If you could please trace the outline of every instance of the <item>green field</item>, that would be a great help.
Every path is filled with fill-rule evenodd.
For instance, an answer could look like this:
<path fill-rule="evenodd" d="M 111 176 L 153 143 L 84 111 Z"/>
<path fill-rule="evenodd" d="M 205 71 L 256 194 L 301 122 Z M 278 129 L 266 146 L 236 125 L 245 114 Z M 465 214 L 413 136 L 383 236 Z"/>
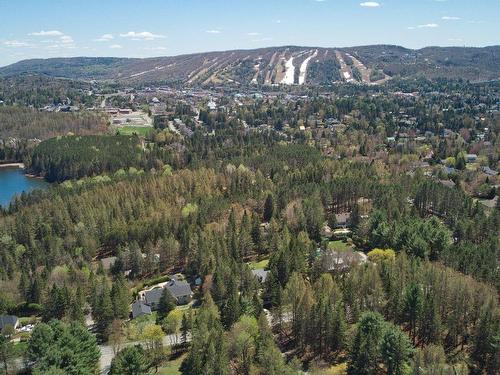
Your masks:
<path fill-rule="evenodd" d="M 162 375 L 180 375 L 181 373 L 179 369 L 181 364 L 185 357 L 185 355 L 183 355 L 178 358 L 172 361 L 170 361 L 165 365 L 160 368 L 159 369 L 157 374 Z"/>
<path fill-rule="evenodd" d="M 262 259 L 264 260 L 257 261 L 253 261 L 249 263 L 248 262 L 249 267 L 253 270 L 258 269 L 264 269 L 268 266 L 269 260 L 270 259 Z"/>
<path fill-rule="evenodd" d="M 354 248 L 345 242 L 340 240 L 335 240 L 337 241 L 330 241 L 328 244 L 328 248 L 342 251 L 351 250 Z"/>
<path fill-rule="evenodd" d="M 117 131 L 122 135 L 133 135 L 134 133 L 140 136 L 144 136 L 148 135 L 151 130 L 154 128 L 150 127 L 142 126 L 138 126 L 128 125 L 130 126 L 125 126 L 117 128 Z"/>

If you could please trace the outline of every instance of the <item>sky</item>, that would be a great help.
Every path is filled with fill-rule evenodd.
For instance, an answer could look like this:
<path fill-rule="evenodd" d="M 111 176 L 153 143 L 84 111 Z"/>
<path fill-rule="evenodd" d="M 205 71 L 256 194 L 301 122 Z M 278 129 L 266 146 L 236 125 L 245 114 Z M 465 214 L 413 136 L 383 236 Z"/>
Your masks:
<path fill-rule="evenodd" d="M 294 45 L 316 47 L 341 47 L 374 44 L 395 44 L 410 48 L 419 48 L 427 46 L 483 46 L 500 44 L 500 0 L 385 0 L 375 1 L 351 0 L 108 0 L 0 0 L 0 67 L 23 59 L 80 56 L 148 57 L 233 49 L 249 49 L 273 46 Z"/>

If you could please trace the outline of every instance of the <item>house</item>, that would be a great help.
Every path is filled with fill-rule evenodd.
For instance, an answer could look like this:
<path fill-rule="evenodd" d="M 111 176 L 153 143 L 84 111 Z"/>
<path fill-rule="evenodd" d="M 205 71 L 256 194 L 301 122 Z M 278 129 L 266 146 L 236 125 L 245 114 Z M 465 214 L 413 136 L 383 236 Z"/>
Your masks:
<path fill-rule="evenodd" d="M 322 237 L 331 238 L 333 234 L 332 230 L 328 224 L 324 224 L 321 230 L 320 234 Z"/>
<path fill-rule="evenodd" d="M 477 155 L 475 154 L 467 154 L 466 156 L 466 160 L 468 163 L 472 163 L 477 161 Z"/>
<path fill-rule="evenodd" d="M 155 289 L 145 291 L 144 294 L 143 299 L 144 297 L 144 303 L 148 305 L 150 309 L 154 311 L 158 309 L 158 305 L 162 294 L 164 289 L 160 287 L 161 288 L 153 288 Z"/>
<path fill-rule="evenodd" d="M 337 228 L 346 228 L 349 224 L 351 213 L 348 212 L 346 213 L 335 214 L 336 224 Z"/>
<path fill-rule="evenodd" d="M 132 305 L 132 318 L 137 318 L 141 316 L 148 315 L 152 313 L 151 307 L 143 302 L 144 301 L 137 300 L 139 301 L 135 301 Z"/>
<path fill-rule="evenodd" d="M 367 262 L 367 255 L 361 252 L 350 250 L 345 250 L 341 251 L 329 249 L 326 250 L 321 259 L 321 265 L 324 271 L 333 272 L 341 272 L 349 270 L 353 266 L 358 264 L 362 264 Z"/>
<path fill-rule="evenodd" d="M 192 298 L 193 294 L 190 286 L 188 282 L 174 279 L 167 283 L 164 287 L 169 290 L 169 291 L 176 300 L 178 305 L 186 304 L 190 302 Z"/>
<path fill-rule="evenodd" d="M 267 271 L 263 269 L 255 269 L 251 271 L 253 272 L 252 273 L 257 279 L 260 283 L 265 283 L 269 271 Z"/>
<path fill-rule="evenodd" d="M 4 315 L 0 316 L 0 332 L 4 330 L 7 326 L 11 326 L 15 329 L 17 329 L 19 325 L 19 320 L 17 316 L 9 315 Z"/>
<path fill-rule="evenodd" d="M 212 100 L 210 100 L 207 104 L 207 106 L 210 112 L 211 111 L 216 111 L 217 109 L 217 104 Z"/>
<path fill-rule="evenodd" d="M 498 172 L 494 170 L 493 170 L 488 166 L 484 167 L 482 169 L 485 174 L 489 176 L 494 176 L 498 175 Z"/>

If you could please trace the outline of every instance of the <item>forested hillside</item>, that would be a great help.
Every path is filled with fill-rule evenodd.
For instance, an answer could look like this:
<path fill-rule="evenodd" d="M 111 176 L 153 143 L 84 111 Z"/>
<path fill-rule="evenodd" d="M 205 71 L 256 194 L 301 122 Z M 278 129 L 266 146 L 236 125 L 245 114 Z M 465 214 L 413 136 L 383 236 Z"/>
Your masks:
<path fill-rule="evenodd" d="M 0 68 L 0 76 L 11 77 L 28 73 L 82 80 L 116 81 L 126 84 L 182 84 L 190 86 L 245 85 L 255 85 L 290 84 L 329 85 L 338 82 L 384 83 L 390 77 L 414 78 L 418 77 L 435 78 L 465 79 L 474 81 L 493 80 L 500 78 L 498 65 L 500 50 L 498 46 L 479 48 L 450 48 L 432 47 L 416 50 L 390 45 L 374 45 L 348 48 L 328 48 L 289 46 L 265 48 L 252 50 L 241 50 L 212 52 L 175 56 L 139 59 L 82 57 L 26 60 Z"/>

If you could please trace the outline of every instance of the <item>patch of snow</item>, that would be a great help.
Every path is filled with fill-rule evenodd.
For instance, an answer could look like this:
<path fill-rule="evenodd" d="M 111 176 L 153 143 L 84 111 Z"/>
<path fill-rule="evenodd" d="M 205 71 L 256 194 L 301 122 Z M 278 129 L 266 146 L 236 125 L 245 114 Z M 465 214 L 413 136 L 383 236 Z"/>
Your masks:
<path fill-rule="evenodd" d="M 290 57 L 290 59 L 286 61 L 285 67 L 286 69 L 285 75 L 282 81 L 280 82 L 283 84 L 290 85 L 294 85 L 295 68 L 293 64 L 293 57 Z"/>
<path fill-rule="evenodd" d="M 306 77 L 307 67 L 311 59 L 317 56 L 318 50 L 316 50 L 313 54 L 305 59 L 302 63 L 300 67 L 299 81 L 299 85 L 303 85 L 305 82 Z"/>
<path fill-rule="evenodd" d="M 343 75 L 345 79 L 350 79 L 351 77 L 349 72 L 343 72 Z"/>

